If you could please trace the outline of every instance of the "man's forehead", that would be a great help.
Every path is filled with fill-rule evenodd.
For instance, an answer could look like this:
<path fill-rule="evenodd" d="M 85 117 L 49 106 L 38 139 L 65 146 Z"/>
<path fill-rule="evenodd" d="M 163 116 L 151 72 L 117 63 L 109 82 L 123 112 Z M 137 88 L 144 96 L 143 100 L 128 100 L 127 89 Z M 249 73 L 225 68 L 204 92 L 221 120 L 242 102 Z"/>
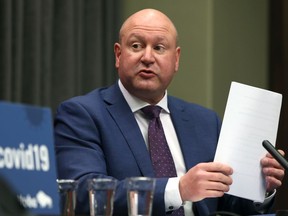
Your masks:
<path fill-rule="evenodd" d="M 125 30 L 131 34 L 142 34 L 146 32 L 149 34 L 149 33 L 153 33 L 153 32 L 161 34 L 167 34 L 171 32 L 171 28 L 169 26 L 161 25 L 163 26 L 157 25 L 129 25 L 131 26 L 127 26 L 127 28 Z"/>
<path fill-rule="evenodd" d="M 164 32 L 161 33 L 157 32 L 156 31 L 154 35 L 153 32 L 149 33 L 151 32 L 141 33 L 136 31 L 134 32 L 127 32 L 126 36 L 124 33 L 124 38 L 125 36 L 127 40 L 139 39 L 140 40 L 153 39 L 153 41 L 168 41 L 169 39 L 168 40 L 169 35 Z"/>
<path fill-rule="evenodd" d="M 151 22 L 134 22 L 132 21 L 123 26 L 122 31 L 123 34 L 131 33 L 132 34 L 141 33 L 143 34 L 144 32 L 153 33 L 153 32 L 161 34 L 169 34 L 176 35 L 176 32 L 172 25 L 171 25 L 168 23 L 156 21 L 155 22 L 149 21 Z"/>

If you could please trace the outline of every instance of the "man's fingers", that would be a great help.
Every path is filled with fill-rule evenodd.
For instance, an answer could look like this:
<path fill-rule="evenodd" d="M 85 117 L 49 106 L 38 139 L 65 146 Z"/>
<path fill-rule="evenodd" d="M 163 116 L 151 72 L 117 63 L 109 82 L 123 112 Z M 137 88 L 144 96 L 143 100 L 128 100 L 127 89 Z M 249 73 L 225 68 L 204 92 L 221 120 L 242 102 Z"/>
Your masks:
<path fill-rule="evenodd" d="M 233 171 L 233 169 L 229 166 L 222 163 L 216 162 L 212 162 L 208 163 L 203 163 L 198 165 L 203 166 L 203 170 L 204 169 L 208 172 L 220 172 L 226 175 L 232 175 Z"/>

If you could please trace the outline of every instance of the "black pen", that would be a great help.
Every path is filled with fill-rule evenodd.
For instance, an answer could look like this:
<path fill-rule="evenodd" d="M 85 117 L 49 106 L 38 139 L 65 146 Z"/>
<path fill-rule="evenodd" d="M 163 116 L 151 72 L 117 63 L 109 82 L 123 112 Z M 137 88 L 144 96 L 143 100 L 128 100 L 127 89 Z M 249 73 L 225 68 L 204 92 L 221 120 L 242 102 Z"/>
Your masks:
<path fill-rule="evenodd" d="M 288 170 L 288 163 L 287 161 L 276 149 L 268 140 L 264 140 L 262 143 L 263 146 L 273 157 L 274 158 L 278 161 L 285 170 Z"/>

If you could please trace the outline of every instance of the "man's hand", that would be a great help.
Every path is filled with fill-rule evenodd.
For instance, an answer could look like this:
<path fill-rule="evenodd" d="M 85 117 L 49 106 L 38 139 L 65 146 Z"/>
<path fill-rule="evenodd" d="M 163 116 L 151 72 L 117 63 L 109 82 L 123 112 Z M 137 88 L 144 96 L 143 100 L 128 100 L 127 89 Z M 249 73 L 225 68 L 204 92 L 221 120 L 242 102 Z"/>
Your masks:
<path fill-rule="evenodd" d="M 228 166 L 221 163 L 215 162 L 211 162 L 209 163 L 202 163 L 198 164 L 189 170 L 185 175 L 181 177 L 179 185 L 180 194 L 183 201 L 190 201 L 194 202 L 199 201 L 205 198 L 212 197 L 220 197 L 224 195 L 224 192 L 227 192 L 229 190 L 229 186 L 232 184 L 232 180 L 231 176 L 230 176 L 233 172 L 232 168 Z"/>
<path fill-rule="evenodd" d="M 265 176 L 266 184 L 266 190 L 267 192 L 271 192 L 282 185 L 282 181 L 284 177 L 285 171 L 284 173 L 284 168 L 272 157 L 270 153 L 267 153 L 265 157 L 261 159 L 262 171 Z M 284 157 L 284 151 L 280 150 L 277 150 L 283 155 Z"/>

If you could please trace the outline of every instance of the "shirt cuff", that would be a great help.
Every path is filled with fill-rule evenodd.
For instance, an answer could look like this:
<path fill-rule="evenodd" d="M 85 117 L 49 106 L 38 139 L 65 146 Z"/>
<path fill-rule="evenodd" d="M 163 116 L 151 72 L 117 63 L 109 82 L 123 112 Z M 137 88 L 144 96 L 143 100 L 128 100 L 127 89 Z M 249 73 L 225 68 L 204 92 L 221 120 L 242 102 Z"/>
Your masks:
<path fill-rule="evenodd" d="M 266 197 L 263 203 L 259 202 L 254 202 L 255 207 L 258 212 L 261 213 L 265 213 L 271 206 L 271 201 L 272 203 L 274 196 L 275 198 L 276 190 L 274 190 L 273 193 L 269 194 L 270 195 Z"/>
<path fill-rule="evenodd" d="M 180 177 L 172 177 L 174 178 L 169 178 L 165 190 L 165 196 L 164 194 L 166 212 L 172 211 L 179 208 L 179 207 L 183 205 L 179 189 L 179 185 Z"/>

